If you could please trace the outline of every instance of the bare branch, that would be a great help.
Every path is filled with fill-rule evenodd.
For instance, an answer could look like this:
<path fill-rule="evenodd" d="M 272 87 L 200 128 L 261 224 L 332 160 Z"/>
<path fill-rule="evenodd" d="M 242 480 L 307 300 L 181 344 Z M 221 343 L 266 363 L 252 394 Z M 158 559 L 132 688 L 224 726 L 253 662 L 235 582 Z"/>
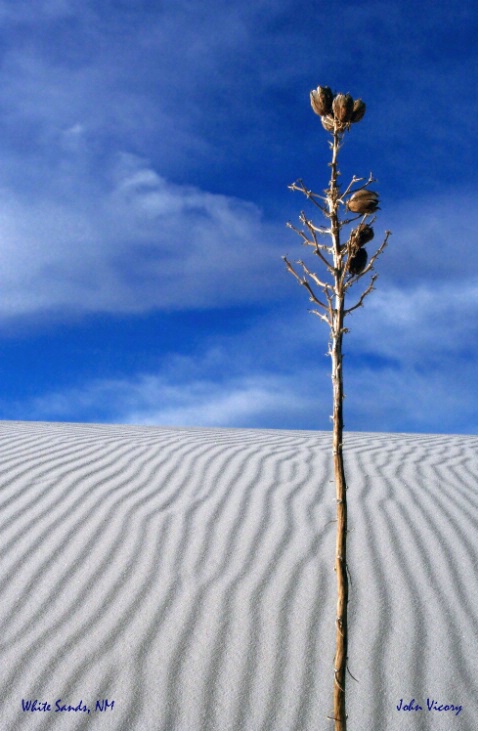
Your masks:
<path fill-rule="evenodd" d="M 366 222 L 364 221 L 372 214 L 359 214 L 351 218 L 345 219 L 344 219 L 339 223 L 340 227 L 351 224 L 360 219 L 362 219 L 362 222 Z"/>
<path fill-rule="evenodd" d="M 317 285 L 322 287 L 324 290 L 329 290 L 333 291 L 333 287 L 329 284 L 321 281 L 315 273 L 311 272 L 302 260 L 299 260 L 297 263 L 301 265 L 305 273 L 311 278 L 312 278 Z"/>
<path fill-rule="evenodd" d="M 297 280 L 298 278 L 299 283 L 302 283 L 302 278 L 297 274 L 292 266 L 288 260 L 285 256 L 282 256 L 283 261 L 284 261 L 289 272 L 294 275 Z"/>
<path fill-rule="evenodd" d="M 386 235 L 384 240 L 378 249 L 375 253 L 371 258 L 368 264 L 364 270 L 359 274 L 357 278 L 361 277 L 368 273 L 372 268 L 377 258 L 382 254 L 388 243 L 388 239 L 391 234 L 391 231 L 386 231 Z"/>
<path fill-rule="evenodd" d="M 348 289 L 351 286 L 359 279 L 372 270 L 374 263 L 386 247 L 388 243 L 388 239 L 391 234 L 391 231 L 386 231 L 385 239 L 375 253 L 371 258 L 369 262 L 362 272 L 352 277 L 346 282 L 344 286 L 344 290 Z"/>
<path fill-rule="evenodd" d="M 326 201 L 326 197 L 322 196 L 319 194 L 315 193 L 310 189 L 305 186 L 303 179 L 298 179 L 297 181 L 287 187 L 292 190 L 297 190 L 303 193 L 307 198 L 316 199 L 320 199 Z"/>
<path fill-rule="evenodd" d="M 317 255 L 323 262 L 329 271 L 333 276 L 334 272 L 334 268 L 321 252 L 319 248 L 324 248 L 320 245 L 319 245 L 307 238 L 306 234 L 302 231 L 294 226 L 292 223 L 288 222 L 286 226 L 295 231 L 303 240 L 304 244 L 311 246 L 313 246 Z M 328 250 L 331 250 L 327 247 L 324 247 Z"/>
<path fill-rule="evenodd" d="M 340 196 L 339 201 L 344 204 L 343 198 L 350 192 L 351 192 L 351 188 L 354 182 L 359 182 L 365 178 L 355 178 L 355 175 L 350 184 L 344 193 Z M 366 183 L 361 186 L 357 187 L 353 192 L 354 193 L 364 189 L 374 182 L 376 181 L 371 172 Z"/>
<path fill-rule="evenodd" d="M 341 198 L 345 197 L 349 192 L 353 185 L 357 182 L 364 180 L 364 178 L 356 178 L 355 175 L 354 175 L 349 185 L 342 195 Z"/>
<path fill-rule="evenodd" d="M 319 203 L 317 199 L 324 200 L 328 200 L 322 196 L 321 196 L 306 188 L 304 182 L 300 179 L 292 184 L 288 186 L 290 190 L 302 192 L 315 206 L 319 208 L 326 217 L 329 217 L 329 210 Z"/>
<path fill-rule="evenodd" d="M 313 224 L 311 220 L 307 218 L 304 212 L 302 211 L 298 219 L 305 225 L 306 225 L 313 237 L 314 241 L 314 245 L 318 248 L 324 249 L 328 251 L 332 252 L 332 247 L 327 246 L 323 244 L 319 244 L 317 238 L 317 233 L 324 235 L 328 235 L 332 236 L 332 230 L 324 227 L 317 227 Z"/>
<path fill-rule="evenodd" d="M 328 312 L 328 306 L 319 300 L 313 291 L 308 281 L 304 278 L 297 274 L 287 258 L 283 256 L 282 258 L 286 265 L 289 272 L 297 279 L 300 284 L 306 288 L 310 296 L 310 300 L 320 306 Z"/>
<path fill-rule="evenodd" d="M 324 226 L 315 226 L 310 219 L 306 219 L 304 216 L 304 223 L 312 230 L 323 235 L 332 235 L 332 232 L 330 228 L 322 227 Z"/>
<path fill-rule="evenodd" d="M 302 285 L 306 288 L 309 293 L 310 297 L 309 296 L 310 301 L 311 301 L 320 306 L 327 311 L 328 311 L 328 307 L 324 303 L 319 300 L 313 291 L 308 281 L 304 278 L 303 278 L 301 282 Z"/>
<path fill-rule="evenodd" d="M 312 236 L 314 245 L 316 248 L 319 246 L 317 238 L 317 235 L 313 227 L 310 223 L 305 214 L 302 210 L 299 219 L 300 221 L 307 226 Z"/>
<path fill-rule="evenodd" d="M 321 319 L 328 324 L 330 328 L 332 324 L 329 318 L 325 315 L 321 313 L 317 310 L 309 309 L 308 311 L 311 313 L 316 315 Z"/>
<path fill-rule="evenodd" d="M 356 304 L 351 307 L 344 310 L 344 316 L 350 313 L 354 310 L 362 306 L 363 306 L 363 302 L 366 296 L 371 293 L 374 289 L 374 284 L 379 275 L 374 274 L 371 279 L 369 286 L 362 294 L 359 300 Z"/>
<path fill-rule="evenodd" d="M 304 231 L 301 230 L 296 227 L 290 222 L 286 224 L 288 228 L 289 228 L 296 232 L 304 241 L 305 244 L 310 245 L 315 247 L 315 242 L 308 239 Z"/>
<path fill-rule="evenodd" d="M 296 232 L 303 240 L 303 245 L 313 246 L 315 250 L 317 247 L 317 245 L 315 241 L 311 241 L 303 230 L 299 229 L 292 224 L 292 223 L 289 222 L 285 225 L 289 228 Z"/>
<path fill-rule="evenodd" d="M 368 266 L 367 269 L 370 269 L 373 265 L 376 260 L 381 254 L 384 250 L 388 244 L 388 240 L 391 234 L 391 231 L 387 230 L 386 233 L 384 240 L 378 249 L 375 253 L 371 258 Z"/>

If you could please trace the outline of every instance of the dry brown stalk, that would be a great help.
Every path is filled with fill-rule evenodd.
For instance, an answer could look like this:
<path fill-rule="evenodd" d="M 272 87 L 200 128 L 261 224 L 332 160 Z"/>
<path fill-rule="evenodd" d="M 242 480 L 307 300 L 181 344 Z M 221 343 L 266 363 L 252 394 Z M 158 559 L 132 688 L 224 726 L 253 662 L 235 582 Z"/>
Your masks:
<path fill-rule="evenodd" d="M 310 300 L 323 310 L 309 310 L 328 324 L 331 336 L 328 354 L 332 362 L 333 408 L 333 457 L 336 493 L 337 531 L 336 535 L 335 570 L 337 578 L 336 637 L 336 651 L 334 663 L 333 717 L 336 731 L 346 731 L 347 724 L 346 705 L 346 679 L 348 652 L 348 633 L 347 614 L 348 594 L 346 482 L 343 453 L 343 370 L 342 339 L 347 330 L 344 326 L 344 317 L 362 306 L 365 299 L 373 290 L 377 275 L 373 274 L 370 282 L 355 304 L 345 308 L 345 297 L 347 290 L 372 269 L 375 262 L 387 245 L 391 231 L 385 232 L 385 238 L 372 257 L 368 259 L 364 246 L 373 236 L 371 225 L 376 220 L 372 215 L 378 208 L 378 193 L 368 188 L 375 180 L 371 173 L 365 184 L 354 187 L 365 179 L 354 177 L 342 194 L 338 180 L 340 175 L 337 159 L 344 135 L 354 123 L 359 122 L 365 114 L 365 105 L 362 100 L 351 101 L 350 95 L 333 94 L 328 87 L 319 87 L 310 93 L 313 111 L 320 116 L 323 126 L 332 136 L 330 147 L 332 152 L 330 181 L 324 196 L 314 193 L 300 179 L 288 187 L 302 193 L 317 207 L 328 220 L 328 227 L 317 226 L 302 212 L 299 219 L 308 231 L 298 229 L 288 224 L 302 239 L 304 245 L 311 246 L 331 278 L 329 282 L 317 276 L 300 259 L 297 263 L 302 267 L 303 275 L 299 275 L 286 257 L 282 257 L 288 270 L 308 292 Z M 340 238 L 343 227 L 361 221 L 351 232 L 346 243 L 342 246 Z M 318 242 L 317 234 L 331 237 L 330 247 Z M 352 218 L 340 218 L 340 207 L 355 214 Z M 325 300 L 319 298 L 314 291 L 313 284 L 321 287 Z"/>

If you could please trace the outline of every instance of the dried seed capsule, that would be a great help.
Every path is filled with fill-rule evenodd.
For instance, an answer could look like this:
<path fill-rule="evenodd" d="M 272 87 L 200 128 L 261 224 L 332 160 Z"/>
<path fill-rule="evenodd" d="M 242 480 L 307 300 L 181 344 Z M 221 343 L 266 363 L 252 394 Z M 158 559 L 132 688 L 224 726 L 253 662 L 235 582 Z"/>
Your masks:
<path fill-rule="evenodd" d="M 342 124 L 346 124 L 351 121 L 354 105 L 353 97 L 349 94 L 337 94 L 333 100 L 332 108 L 335 119 Z"/>
<path fill-rule="evenodd" d="M 347 209 L 355 213 L 362 214 L 370 214 L 376 211 L 379 206 L 378 193 L 367 189 L 362 189 L 352 194 L 346 205 Z"/>
<path fill-rule="evenodd" d="M 317 89 L 310 92 L 310 100 L 313 111 L 320 116 L 331 114 L 332 109 L 333 93 L 329 87 L 324 87 L 318 86 Z"/>
<path fill-rule="evenodd" d="M 349 273 L 353 275 L 360 274 L 365 268 L 367 263 L 368 257 L 367 251 L 361 247 L 349 260 Z"/>
<path fill-rule="evenodd" d="M 321 117 L 321 122 L 323 126 L 327 131 L 332 132 L 334 131 L 334 120 L 333 116 L 329 115 L 326 115 Z"/>
<path fill-rule="evenodd" d="M 364 117 L 366 109 L 366 104 L 360 99 L 354 100 L 353 110 L 351 118 L 351 123 L 355 123 L 359 121 Z"/>
<path fill-rule="evenodd" d="M 357 228 L 352 231 L 351 238 L 353 235 L 355 243 L 360 247 L 362 247 L 367 243 L 373 239 L 374 235 L 373 229 L 370 225 L 362 223 Z"/>

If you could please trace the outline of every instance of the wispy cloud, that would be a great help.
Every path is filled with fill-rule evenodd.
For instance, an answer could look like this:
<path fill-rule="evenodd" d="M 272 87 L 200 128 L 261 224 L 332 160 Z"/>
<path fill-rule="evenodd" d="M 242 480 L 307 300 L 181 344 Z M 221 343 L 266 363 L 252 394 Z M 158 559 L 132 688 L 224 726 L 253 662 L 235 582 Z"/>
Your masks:
<path fill-rule="evenodd" d="M 331 407 L 330 363 L 326 355 L 328 334 L 324 324 L 302 310 L 286 317 L 287 308 L 283 303 L 278 310 L 258 318 L 256 323 L 240 334 L 207 338 L 207 346 L 200 345 L 183 357 L 171 354 L 164 358 L 158 371 L 139 369 L 120 378 L 89 380 L 78 386 L 49 391 L 16 407 L 19 411 L 39 420 L 90 420 L 107 422 L 187 426 L 220 426 L 307 429 L 329 429 Z M 426 298 L 426 305 L 417 299 L 404 302 L 394 294 L 386 304 L 386 293 L 376 293 L 375 306 L 363 311 L 349 322 L 352 330 L 345 340 L 345 423 L 348 430 L 472 432 L 477 428 L 478 399 L 470 394 L 469 385 L 476 382 L 474 357 L 476 343 L 467 341 L 470 351 L 463 347 L 462 333 L 444 327 L 440 319 L 428 316 L 440 300 L 440 292 Z M 18 418 L 12 411 L 9 418 Z"/>
<path fill-rule="evenodd" d="M 108 160 L 100 180 L 93 180 L 79 164 L 73 176 L 77 148 L 83 145 L 84 129 L 79 122 L 63 131 L 64 161 L 48 184 L 45 198 L 39 192 L 31 199 L 17 195 L 11 187 L 0 188 L 0 262 L 3 276 L 0 315 L 4 323 L 18 316 L 47 315 L 61 310 L 64 317 L 91 312 L 146 312 L 154 309 L 183 310 L 282 301 L 293 291 L 284 274 L 279 255 L 286 253 L 292 258 L 305 255 L 298 238 L 285 228 L 283 220 L 266 219 L 259 207 L 250 201 L 171 182 L 144 159 L 130 153 L 118 153 Z M 473 270 L 475 226 L 471 195 L 461 196 L 454 202 L 454 214 L 451 218 L 445 193 L 398 204 L 393 211 L 384 210 L 375 226 L 377 243 L 381 237 L 380 224 L 383 219 L 394 232 L 380 266 L 379 292 L 366 302 L 378 319 L 391 318 L 386 327 L 395 329 L 404 320 L 430 313 L 420 328 L 421 342 L 439 316 L 440 329 L 448 321 L 457 333 L 469 326 L 468 314 L 476 311 L 478 281 Z M 413 338 L 414 327 L 406 336 Z"/>
<path fill-rule="evenodd" d="M 19 200 L 7 190 L 0 190 L 0 237 L 4 243 L 0 251 L 0 260 L 3 276 L 0 315 L 4 318 L 62 310 L 66 312 L 143 312 L 152 309 L 191 309 L 257 302 L 271 296 L 274 276 L 264 276 L 277 254 L 273 244 L 275 234 L 285 235 L 282 226 L 280 232 L 264 220 L 258 207 L 250 202 L 171 183 L 136 156 L 124 154 L 117 156 L 106 186 L 81 191 L 80 181 L 62 198 L 27 203 Z M 69 130 L 70 137 L 81 136 L 81 130 Z"/>
<path fill-rule="evenodd" d="M 308 363 L 306 367 L 297 365 L 296 373 L 279 375 L 265 372 L 254 372 L 244 377 L 227 377 L 221 382 L 213 381 L 206 372 L 200 377 L 182 380 L 170 372 L 140 375 L 122 380 L 106 380 L 87 383 L 82 388 L 50 393 L 21 406 L 32 420 L 90 421 L 171 426 L 207 426 L 308 429 L 330 429 L 331 398 L 329 377 L 325 368 Z M 447 378 L 443 371 L 422 369 L 412 365 L 403 368 L 355 366 L 346 371 L 345 427 L 351 431 L 396 431 L 458 433 L 477 432 L 477 403 L 469 395 L 460 379 Z M 474 379 L 474 364 L 469 363 L 460 369 L 463 379 Z"/>
<path fill-rule="evenodd" d="M 290 378 L 264 373 L 255 373 L 248 376 L 227 378 L 222 382 L 213 381 L 205 372 L 202 378 L 188 379 L 183 382 L 169 371 L 160 375 L 146 374 L 123 380 L 108 380 L 92 382 L 79 389 L 74 389 L 48 394 L 29 403 L 30 419 L 42 419 L 68 421 L 75 414 L 75 420 L 81 420 L 81 414 L 95 414 L 95 421 L 137 424 L 175 426 L 192 426 L 259 427 L 265 424 L 270 428 L 283 428 L 284 423 L 295 424 L 299 429 L 307 420 L 306 405 L 290 387 Z"/>

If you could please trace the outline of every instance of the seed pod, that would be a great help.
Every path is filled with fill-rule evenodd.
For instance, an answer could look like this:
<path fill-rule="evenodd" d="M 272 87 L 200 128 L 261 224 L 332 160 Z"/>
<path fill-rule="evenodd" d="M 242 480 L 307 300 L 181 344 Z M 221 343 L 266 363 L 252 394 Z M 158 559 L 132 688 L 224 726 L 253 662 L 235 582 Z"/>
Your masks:
<path fill-rule="evenodd" d="M 362 223 L 357 228 L 352 231 L 351 238 L 353 237 L 355 242 L 359 247 L 363 247 L 367 243 L 373 239 L 374 235 L 373 229 L 370 225 Z"/>
<path fill-rule="evenodd" d="M 332 108 L 335 119 L 342 124 L 346 124 L 351 121 L 354 105 L 353 97 L 349 94 L 337 94 L 333 100 Z"/>
<path fill-rule="evenodd" d="M 317 89 L 310 92 L 310 98 L 312 109 L 317 115 L 322 116 L 330 114 L 332 110 L 333 93 L 329 87 L 324 87 L 318 86 Z"/>
<path fill-rule="evenodd" d="M 360 274 L 365 268 L 367 263 L 368 257 L 367 251 L 361 247 L 349 260 L 349 273 L 353 275 Z"/>
<path fill-rule="evenodd" d="M 352 194 L 346 205 L 347 209 L 355 213 L 362 214 L 370 214 L 375 212 L 379 208 L 378 193 L 367 189 L 362 189 Z"/>
<path fill-rule="evenodd" d="M 323 126 L 327 131 L 332 132 L 334 131 L 334 119 L 332 115 L 321 116 L 321 121 Z"/>
<path fill-rule="evenodd" d="M 355 123 L 359 121 L 364 117 L 366 109 L 366 104 L 360 99 L 354 100 L 353 110 L 351 118 L 351 123 Z"/>

